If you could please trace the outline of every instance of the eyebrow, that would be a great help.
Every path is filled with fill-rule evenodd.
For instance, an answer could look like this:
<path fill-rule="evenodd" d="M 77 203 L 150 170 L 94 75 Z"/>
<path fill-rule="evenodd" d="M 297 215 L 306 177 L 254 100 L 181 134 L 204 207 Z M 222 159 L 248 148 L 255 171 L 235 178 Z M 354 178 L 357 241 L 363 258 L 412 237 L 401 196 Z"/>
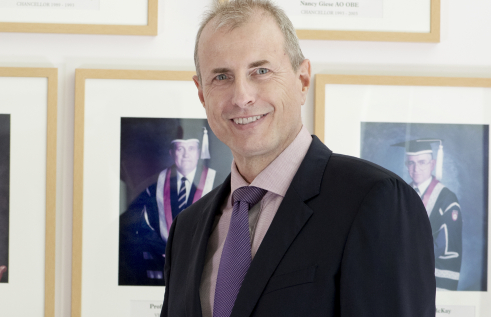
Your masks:
<path fill-rule="evenodd" d="M 259 67 L 264 65 L 270 62 L 266 60 L 261 60 L 259 61 L 254 62 L 250 64 L 249 63 L 249 68 Z"/>
<path fill-rule="evenodd" d="M 216 68 L 212 70 L 212 73 L 216 74 L 221 73 L 225 73 L 230 72 L 230 69 L 226 68 Z"/>

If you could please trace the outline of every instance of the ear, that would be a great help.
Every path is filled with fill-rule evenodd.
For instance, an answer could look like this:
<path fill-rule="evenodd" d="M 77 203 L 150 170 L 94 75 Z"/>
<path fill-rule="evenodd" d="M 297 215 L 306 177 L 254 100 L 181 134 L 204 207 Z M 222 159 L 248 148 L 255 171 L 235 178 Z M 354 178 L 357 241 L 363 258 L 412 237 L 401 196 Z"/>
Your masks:
<path fill-rule="evenodd" d="M 201 104 L 202 102 L 203 107 L 205 107 L 205 101 L 204 101 L 202 85 L 200 83 L 199 79 L 197 75 L 194 75 L 193 78 L 193 80 L 198 90 L 198 94 Z"/>
<path fill-rule="evenodd" d="M 307 97 L 307 95 L 311 82 L 311 67 L 310 60 L 306 59 L 299 65 L 299 68 L 297 72 L 298 77 L 301 84 L 301 97 L 302 105 L 306 103 L 305 102 Z"/>

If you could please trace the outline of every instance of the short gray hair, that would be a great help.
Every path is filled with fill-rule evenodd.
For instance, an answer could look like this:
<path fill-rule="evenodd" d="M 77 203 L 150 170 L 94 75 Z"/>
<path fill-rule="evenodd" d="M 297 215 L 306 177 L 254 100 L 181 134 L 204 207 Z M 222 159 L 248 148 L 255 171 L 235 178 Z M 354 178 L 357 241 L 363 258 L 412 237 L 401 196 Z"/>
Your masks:
<path fill-rule="evenodd" d="M 196 37 L 194 55 L 195 65 L 198 78 L 201 83 L 201 77 L 199 64 L 198 51 L 199 39 L 204 28 L 210 21 L 216 17 L 215 26 L 215 31 L 223 27 L 227 27 L 232 30 L 242 25 L 248 21 L 253 14 L 259 10 L 268 13 L 274 18 L 284 37 L 285 41 L 285 51 L 289 57 L 292 66 L 295 72 L 305 58 L 301 50 L 293 25 L 283 10 L 269 0 L 214 0 L 212 8 L 205 13 Z"/>

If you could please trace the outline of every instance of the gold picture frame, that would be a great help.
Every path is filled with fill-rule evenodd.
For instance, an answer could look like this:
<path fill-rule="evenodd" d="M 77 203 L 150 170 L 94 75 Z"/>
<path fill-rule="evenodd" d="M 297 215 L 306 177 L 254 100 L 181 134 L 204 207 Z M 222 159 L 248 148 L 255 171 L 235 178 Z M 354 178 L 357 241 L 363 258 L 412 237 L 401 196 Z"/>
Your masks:
<path fill-rule="evenodd" d="M 55 247 L 56 243 L 56 160 L 57 148 L 56 144 L 57 138 L 57 120 L 58 70 L 55 68 L 32 68 L 10 67 L 0 67 L 0 77 L 27 78 L 47 78 L 47 120 L 46 125 L 47 129 L 46 134 L 46 166 L 45 195 L 46 199 L 45 206 L 45 249 L 44 253 L 45 257 L 44 270 L 44 312 L 43 316 L 50 317 L 55 317 L 55 261 L 56 251 Z M 22 287 L 28 288 L 33 285 L 26 285 Z M 4 313 L 9 314 L 2 309 Z"/>
<path fill-rule="evenodd" d="M 360 41 L 376 41 L 399 42 L 423 42 L 436 43 L 440 42 L 440 0 L 431 0 L 430 17 L 430 33 L 398 32 L 370 31 L 355 31 L 333 30 L 319 30 L 297 29 L 296 32 L 299 39 L 318 40 L 337 40 Z"/>
<path fill-rule="evenodd" d="M 91 80 L 105 80 L 111 84 L 118 85 L 124 82 L 139 83 L 150 83 L 162 81 L 166 83 L 187 82 L 195 92 L 192 78 L 196 72 L 188 71 L 165 71 L 143 70 L 116 70 L 94 69 L 77 69 L 75 79 L 75 109 L 74 176 L 73 210 L 72 279 L 72 296 L 71 317 L 82 317 L 83 308 L 91 305 L 83 303 L 83 274 L 91 274 L 83 270 L 83 251 L 84 231 L 83 225 L 84 221 L 84 180 L 84 176 L 92 175 L 86 164 L 88 164 L 86 157 L 88 151 L 86 147 L 86 132 L 90 133 L 86 126 L 86 112 L 89 108 L 86 104 L 87 90 L 86 81 Z M 120 287 L 121 292 L 138 290 L 146 300 L 155 300 L 150 293 L 144 294 L 151 289 L 156 290 L 156 287 L 134 286 L 128 287 L 119 285 L 116 277 L 114 287 Z M 132 107 L 131 116 L 146 117 L 152 117 L 142 111 L 141 107 Z M 121 121 L 117 114 L 110 113 L 109 116 L 116 119 L 113 123 Z M 112 242 L 110 249 L 117 248 L 117 242 Z M 104 124 L 105 131 L 114 130 Z M 203 108 L 196 97 L 197 107 Z M 158 90 L 152 90 L 161 96 L 162 92 Z M 157 300 L 163 300 L 163 293 Z M 86 193 L 85 199 L 89 199 Z M 91 230 L 91 234 L 97 234 Z M 90 107 L 92 109 L 101 107 Z M 138 94 L 143 94 L 140 90 Z M 119 153 L 115 156 L 119 157 Z M 113 270 L 117 273 L 117 269 Z"/>
<path fill-rule="evenodd" d="M 11 22 L 0 22 L 0 32 L 12 32 L 35 33 L 57 33 L 80 34 L 97 34 L 120 35 L 145 35 L 154 36 L 158 34 L 158 0 L 148 0 L 148 25 L 115 25 L 93 24 L 75 24 L 53 23 L 33 23 Z"/>

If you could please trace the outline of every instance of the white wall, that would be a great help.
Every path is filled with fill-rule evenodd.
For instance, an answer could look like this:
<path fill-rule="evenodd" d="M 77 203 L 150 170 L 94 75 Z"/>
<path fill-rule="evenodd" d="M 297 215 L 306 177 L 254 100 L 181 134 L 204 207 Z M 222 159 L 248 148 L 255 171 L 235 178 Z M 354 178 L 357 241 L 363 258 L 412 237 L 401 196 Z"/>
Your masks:
<path fill-rule="evenodd" d="M 159 0 L 159 36 L 145 36 L 74 35 L 52 34 L 0 33 L 0 67 L 57 67 L 59 71 L 57 200 L 57 249 L 56 316 L 70 316 L 72 204 L 73 162 L 74 80 L 75 68 L 84 68 L 182 70 L 194 70 L 193 55 L 194 38 L 203 1 Z M 464 77 L 491 77 L 491 2 L 484 0 L 453 1 L 441 0 L 441 43 L 416 43 L 358 42 L 301 40 L 304 56 L 312 60 L 313 74 L 323 73 L 377 75 L 451 76 Z M 313 88 L 303 110 L 303 121 L 307 128 L 313 133 Z"/>

